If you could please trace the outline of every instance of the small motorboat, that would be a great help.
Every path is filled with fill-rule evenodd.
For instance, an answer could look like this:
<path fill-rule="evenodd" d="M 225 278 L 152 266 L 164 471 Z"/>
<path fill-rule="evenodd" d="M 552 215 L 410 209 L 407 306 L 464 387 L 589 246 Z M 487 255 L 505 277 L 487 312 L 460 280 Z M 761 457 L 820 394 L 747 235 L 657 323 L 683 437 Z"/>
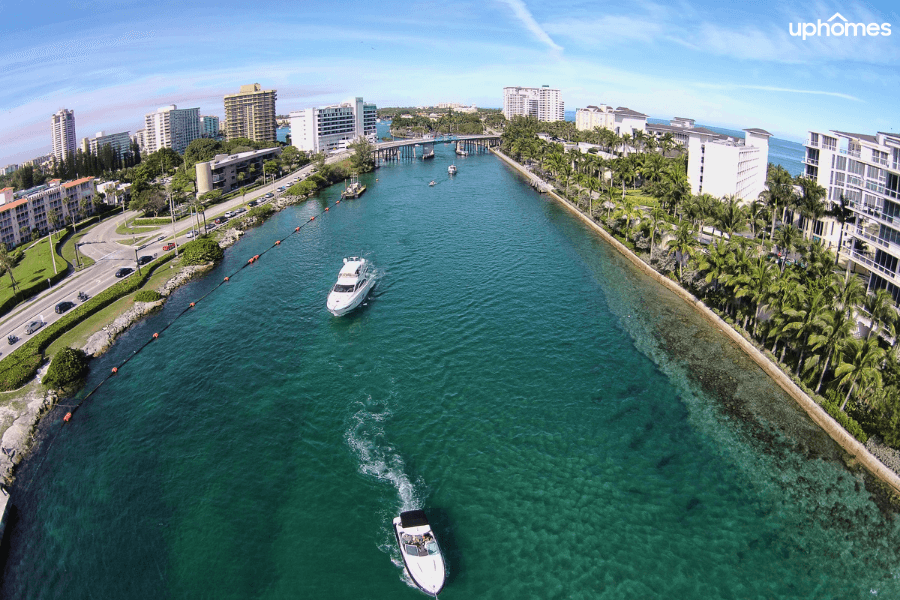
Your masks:
<path fill-rule="evenodd" d="M 351 176 L 351 182 L 341 194 L 342 199 L 357 198 L 366 190 L 366 186 L 361 184 L 358 180 L 358 175 L 354 173 Z"/>
<path fill-rule="evenodd" d="M 375 283 L 374 270 L 368 260 L 358 257 L 348 257 L 343 259 L 344 264 L 339 272 L 337 281 L 328 296 L 326 305 L 328 310 L 335 316 L 341 316 L 353 310 L 363 301 Z"/>
<path fill-rule="evenodd" d="M 424 592 L 435 597 L 441 592 L 445 582 L 445 566 L 440 548 L 423 510 L 414 510 L 401 513 L 399 517 L 392 519 L 396 538 L 408 573 L 415 584 Z"/>
<path fill-rule="evenodd" d="M 429 182 L 429 186 L 434 186 L 436 185 L 436 181 L 433 180 Z"/>
<path fill-rule="evenodd" d="M 448 168 L 448 174 L 451 175 L 455 175 L 457 172 L 457 168 L 455 164 L 451 164 Z"/>

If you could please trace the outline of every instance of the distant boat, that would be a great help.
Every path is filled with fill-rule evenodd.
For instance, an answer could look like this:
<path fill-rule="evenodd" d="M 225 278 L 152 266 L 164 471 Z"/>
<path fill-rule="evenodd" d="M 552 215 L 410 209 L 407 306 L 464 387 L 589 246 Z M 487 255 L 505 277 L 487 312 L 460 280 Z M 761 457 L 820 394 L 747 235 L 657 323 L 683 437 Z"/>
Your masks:
<path fill-rule="evenodd" d="M 351 176 L 351 182 L 341 194 L 342 199 L 353 198 L 357 198 L 365 192 L 366 186 L 359 183 L 358 179 L 358 175 L 354 173 Z"/>
<path fill-rule="evenodd" d="M 453 175 L 457 174 L 457 168 L 455 164 L 451 164 L 448 168 L 448 174 Z"/>
<path fill-rule="evenodd" d="M 456 147 L 456 154 L 462 156 L 467 156 L 468 152 L 461 146 L 462 142 L 458 141 Z"/>
<path fill-rule="evenodd" d="M 436 181 L 434 180 L 433 180 L 429 182 L 429 186 L 434 186 L 436 185 Z"/>
<path fill-rule="evenodd" d="M 399 517 L 393 519 L 395 535 L 406 569 L 416 586 L 428 595 L 436 597 L 442 591 L 445 581 L 445 566 L 440 548 L 423 510 L 414 510 L 401 513 Z"/>

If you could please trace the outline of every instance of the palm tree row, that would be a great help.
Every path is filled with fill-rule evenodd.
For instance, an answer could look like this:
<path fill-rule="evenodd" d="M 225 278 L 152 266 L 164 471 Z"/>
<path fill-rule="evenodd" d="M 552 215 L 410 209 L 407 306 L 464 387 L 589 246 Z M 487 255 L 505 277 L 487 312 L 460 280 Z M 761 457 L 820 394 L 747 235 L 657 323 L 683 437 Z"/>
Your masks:
<path fill-rule="evenodd" d="M 611 158 L 577 152 L 565 152 L 562 144 L 542 141 L 534 135 L 540 126 L 512 121 L 503 134 L 503 148 L 516 159 L 530 161 L 556 184 L 560 191 L 638 251 L 649 249 L 649 262 L 664 273 L 674 271 L 682 284 L 745 330 L 756 343 L 767 350 L 792 374 L 816 393 L 824 394 L 832 406 L 858 420 L 869 433 L 879 433 L 890 445 L 900 445 L 900 363 L 882 338 L 894 340 L 900 332 L 892 296 L 883 289 L 868 293 L 858 277 L 834 273 L 837 257 L 817 240 L 816 222 L 827 214 L 843 225 L 852 217 L 843 199 L 835 199 L 826 211 L 825 190 L 811 179 L 793 177 L 781 167 L 770 165 L 766 190 L 757 201 L 745 202 L 733 196 L 692 195 L 686 176 L 686 156 L 668 157 L 656 152 L 644 135 L 633 136 L 635 148 L 650 150 Z M 625 193 L 627 187 L 638 188 L 658 199 L 658 206 L 638 208 Z M 577 132 L 583 137 L 614 150 L 618 143 L 606 132 Z M 864 339 L 854 336 L 859 318 L 872 323 Z M 706 249 L 697 241 L 704 230 L 712 242 Z"/>

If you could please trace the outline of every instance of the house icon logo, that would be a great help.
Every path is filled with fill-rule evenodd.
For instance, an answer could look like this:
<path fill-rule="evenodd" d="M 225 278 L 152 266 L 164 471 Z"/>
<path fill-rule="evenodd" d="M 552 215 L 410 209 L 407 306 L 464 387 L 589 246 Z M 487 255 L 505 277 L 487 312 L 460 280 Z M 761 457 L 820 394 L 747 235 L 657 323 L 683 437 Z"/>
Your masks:
<path fill-rule="evenodd" d="M 800 37 L 804 40 L 810 37 L 874 37 L 881 36 L 886 37 L 891 35 L 891 23 L 853 23 L 837 12 L 826 21 L 818 19 L 816 23 L 808 22 L 789 23 L 789 34 L 794 37 Z"/>

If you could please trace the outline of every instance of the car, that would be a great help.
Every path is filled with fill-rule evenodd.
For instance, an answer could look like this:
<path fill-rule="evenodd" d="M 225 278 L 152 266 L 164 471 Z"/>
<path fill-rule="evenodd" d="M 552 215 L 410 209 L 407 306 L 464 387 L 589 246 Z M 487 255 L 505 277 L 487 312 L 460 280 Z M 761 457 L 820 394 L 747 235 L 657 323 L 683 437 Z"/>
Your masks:
<path fill-rule="evenodd" d="M 272 198 L 274 197 L 274 193 L 270 192 L 266 194 L 265 194 L 263 198 Z"/>
<path fill-rule="evenodd" d="M 134 270 L 135 269 L 124 267 L 119 269 L 118 269 L 115 274 L 116 279 L 117 278 L 122 278 L 127 276 L 131 274 Z"/>
<path fill-rule="evenodd" d="M 137 263 L 139 265 L 143 265 L 153 261 L 153 257 L 152 256 L 146 255 L 138 258 Z"/>
<path fill-rule="evenodd" d="M 279 193 L 280 192 L 282 192 L 286 190 L 286 187 L 284 186 L 282 186 L 278 188 Z"/>
<path fill-rule="evenodd" d="M 167 236 L 163 235 L 162 235 L 157 238 L 157 241 L 162 241 Z"/>
<path fill-rule="evenodd" d="M 253 207 L 257 205 L 259 201 L 258 200 L 254 200 L 247 203 L 249 207 Z"/>
<path fill-rule="evenodd" d="M 218 225 L 226 223 L 228 220 L 228 218 L 223 216 L 223 217 L 216 218 L 214 221 L 214 224 Z"/>
<path fill-rule="evenodd" d="M 175 248 L 175 244 L 174 241 L 163 246 L 163 251 L 169 251 Z"/>
<path fill-rule="evenodd" d="M 199 231 L 197 230 L 190 230 L 186 235 L 186 237 L 191 238 L 195 237 L 195 236 L 199 235 Z"/>
<path fill-rule="evenodd" d="M 75 303 L 70 301 L 63 301 L 58 303 L 55 307 L 55 311 L 57 314 L 61 314 L 65 312 L 75 306 Z"/>
<path fill-rule="evenodd" d="M 24 332 L 28 335 L 34 334 L 33 333 L 43 327 L 45 323 L 41 320 L 37 320 L 30 322 L 26 327 Z"/>
<path fill-rule="evenodd" d="M 234 211 L 236 215 L 239 214 L 246 212 L 246 209 L 242 207 L 243 208 L 239 208 Z"/>
<path fill-rule="evenodd" d="M 235 211 L 227 211 L 229 212 L 225 212 L 223 216 L 227 219 L 229 219 L 235 216 Z"/>

